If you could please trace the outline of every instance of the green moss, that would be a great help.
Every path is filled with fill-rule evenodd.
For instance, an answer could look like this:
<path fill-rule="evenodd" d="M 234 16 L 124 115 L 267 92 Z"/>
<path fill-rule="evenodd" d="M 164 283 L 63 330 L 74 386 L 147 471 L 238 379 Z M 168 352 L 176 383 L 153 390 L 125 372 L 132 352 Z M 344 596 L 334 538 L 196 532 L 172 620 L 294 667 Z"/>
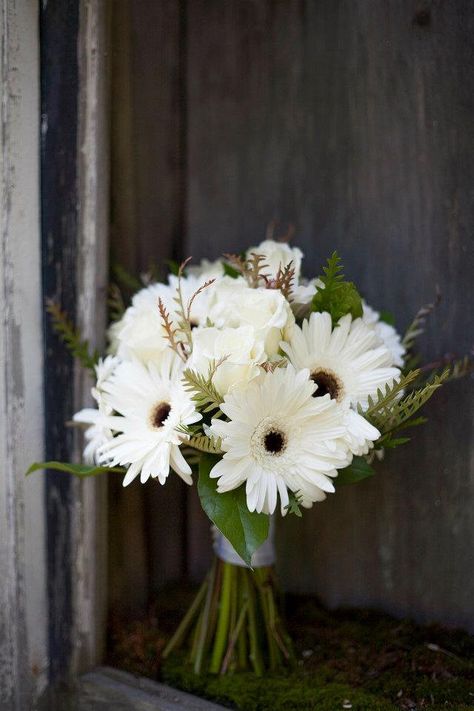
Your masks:
<path fill-rule="evenodd" d="M 330 711 L 343 708 L 345 702 L 350 703 L 352 711 L 392 711 L 396 708 L 393 704 L 360 690 L 353 689 L 347 684 L 331 681 L 331 674 L 323 669 L 314 674 L 308 674 L 295 672 L 277 676 L 273 675 L 258 677 L 250 673 L 241 673 L 224 677 L 208 676 L 197 676 L 185 668 L 182 656 L 178 656 L 166 661 L 162 670 L 163 677 L 166 682 L 187 691 L 219 702 L 232 708 L 248 711 L 287 711 L 291 709 Z"/>
<path fill-rule="evenodd" d="M 179 589 L 164 594 L 141 625 L 119 623 L 120 632 L 110 660 L 117 666 L 161 678 L 170 684 L 232 708 L 248 711 L 288 711 L 295 710 L 337 711 L 345 706 L 355 711 L 399 711 L 413 709 L 436 711 L 466 711 L 474 709 L 474 637 L 460 631 L 446 630 L 439 626 L 420 626 L 408 620 L 396 620 L 384 614 L 361 610 L 328 611 L 311 598 L 292 598 L 288 600 L 288 626 L 295 643 L 298 665 L 295 671 L 258 678 L 249 672 L 224 676 L 195 676 L 180 656 L 170 658 L 160 667 L 159 652 L 189 602 L 189 594 Z"/>

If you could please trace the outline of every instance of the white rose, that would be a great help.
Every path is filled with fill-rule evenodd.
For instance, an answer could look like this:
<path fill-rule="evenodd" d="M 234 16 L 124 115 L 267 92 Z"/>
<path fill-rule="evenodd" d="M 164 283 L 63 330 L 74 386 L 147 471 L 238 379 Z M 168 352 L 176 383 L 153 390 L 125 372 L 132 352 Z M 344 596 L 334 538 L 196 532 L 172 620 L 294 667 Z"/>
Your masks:
<path fill-rule="evenodd" d="M 290 336 L 295 320 L 288 301 L 279 290 L 260 288 L 255 289 L 248 287 L 243 280 L 225 277 L 216 285 L 209 303 L 209 319 L 217 328 L 247 326 L 252 326 L 255 331 L 256 337 L 262 341 L 266 352 L 269 357 L 275 356 L 278 352 L 280 340 L 284 340 Z"/>
<path fill-rule="evenodd" d="M 109 330 L 110 351 L 123 359 L 137 358 L 143 362 L 156 361 L 169 345 L 163 325 L 158 306 L 158 302 L 160 298 L 168 304 L 171 300 L 171 289 L 165 284 L 154 284 L 137 292 L 132 300 L 132 304 L 126 310 L 122 318 L 111 326 Z"/>
<path fill-rule="evenodd" d="M 211 261 L 203 258 L 198 265 L 191 265 L 186 268 L 187 275 L 202 279 L 205 281 L 223 276 L 224 272 L 223 264 L 221 260 Z"/>
<path fill-rule="evenodd" d="M 192 326 L 196 326 L 205 324 L 208 316 L 209 306 L 209 301 L 213 291 L 220 278 L 204 273 L 198 276 L 192 274 L 181 278 L 181 292 L 184 308 L 187 309 L 189 303 L 193 296 L 205 282 L 215 278 L 215 282 L 208 286 L 195 297 L 192 303 L 190 318 Z M 179 278 L 174 275 L 170 275 L 168 280 L 171 291 L 171 298 L 167 297 L 165 301 L 165 306 L 172 316 L 176 319 L 176 309 L 178 308 L 175 300 L 177 293 Z"/>
<path fill-rule="evenodd" d="M 295 273 L 295 284 L 299 280 L 301 269 L 301 263 L 303 255 L 302 251 L 297 247 L 291 247 L 286 243 L 282 243 L 271 240 L 265 240 L 260 245 L 251 248 L 247 250 L 247 258 L 250 258 L 252 253 L 260 254 L 265 257 L 265 263 L 269 268 L 263 272 L 267 274 L 265 275 L 275 278 L 280 267 L 283 269 L 291 262 Z"/>
<path fill-rule="evenodd" d="M 211 380 L 219 392 L 224 395 L 232 388 L 249 382 L 259 375 L 260 371 L 259 364 L 266 360 L 266 355 L 262 343 L 256 336 L 254 328 L 250 326 L 243 327 L 218 329 L 214 327 L 197 328 L 193 330 L 193 353 L 187 366 L 207 377 L 211 365 L 224 358 L 226 358 L 217 368 Z"/>

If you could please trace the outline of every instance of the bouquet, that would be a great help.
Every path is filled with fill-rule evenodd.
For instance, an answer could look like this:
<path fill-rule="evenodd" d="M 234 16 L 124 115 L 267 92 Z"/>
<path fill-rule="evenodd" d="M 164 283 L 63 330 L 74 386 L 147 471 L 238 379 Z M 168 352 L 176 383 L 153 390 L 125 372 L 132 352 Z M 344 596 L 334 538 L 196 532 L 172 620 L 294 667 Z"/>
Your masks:
<path fill-rule="evenodd" d="M 48 305 L 58 330 L 74 352 L 93 371 L 95 406 L 74 414 L 74 422 L 85 428 L 84 465 L 50 462 L 31 466 L 60 469 L 85 477 L 107 472 L 123 473 L 125 487 L 137 478 L 143 484 L 155 481 L 162 485 L 175 474 L 190 486 L 197 477 L 197 495 L 213 527 L 215 560 L 195 599 L 165 651 L 165 656 L 182 645 L 195 672 L 221 673 L 250 667 L 258 674 L 293 662 L 291 643 L 282 621 L 274 571 L 273 515 L 298 515 L 335 492 L 340 485 L 361 481 L 374 473 L 373 464 L 388 450 L 408 442 L 405 431 L 425 421 L 417 412 L 448 377 L 462 375 L 468 364 L 463 360 L 442 371 L 438 364 L 414 369 L 413 345 L 432 306 L 422 308 L 402 339 L 388 315 L 373 310 L 361 297 L 355 285 L 344 278 L 339 256 L 334 252 L 318 278 L 304 279 L 301 274 L 302 251 L 285 243 L 268 240 L 240 255 L 225 255 L 222 260 L 192 266 L 186 260 L 162 283 L 148 279 L 124 309 L 115 291 L 115 318 L 108 332 L 108 352 L 103 359 L 90 352 L 56 304 Z"/>

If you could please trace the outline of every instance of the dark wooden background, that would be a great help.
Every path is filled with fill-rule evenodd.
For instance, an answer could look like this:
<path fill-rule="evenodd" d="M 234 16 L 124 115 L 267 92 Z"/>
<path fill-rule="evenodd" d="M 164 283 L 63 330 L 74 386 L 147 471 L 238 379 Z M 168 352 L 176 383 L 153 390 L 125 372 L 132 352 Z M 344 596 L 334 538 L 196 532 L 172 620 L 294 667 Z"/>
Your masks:
<path fill-rule="evenodd" d="M 372 305 L 393 311 L 402 330 L 420 305 L 432 300 L 438 284 L 443 296 L 421 345 L 428 359 L 454 350 L 462 355 L 473 343 L 472 281 L 474 274 L 474 4 L 468 0 L 300 0 L 117 0 L 113 3 L 112 220 L 112 257 L 135 271 L 171 256 L 212 257 L 259 242 L 271 218 L 296 225 L 296 243 L 305 251 L 308 276 L 320 271 L 322 261 L 337 247 L 349 273 Z M 285 589 L 319 594 L 326 604 L 375 606 L 394 613 L 474 628 L 474 552 L 473 380 L 450 384 L 430 405 L 430 422 L 409 445 L 391 454 L 375 479 L 341 491 L 300 519 L 290 517 L 278 524 L 279 568 Z M 110 487 L 111 609 L 139 612 L 157 587 L 178 576 L 201 577 L 209 560 L 209 528 L 196 503 L 196 493 L 173 477 L 164 488 L 152 483 L 121 491 L 119 483 Z"/>

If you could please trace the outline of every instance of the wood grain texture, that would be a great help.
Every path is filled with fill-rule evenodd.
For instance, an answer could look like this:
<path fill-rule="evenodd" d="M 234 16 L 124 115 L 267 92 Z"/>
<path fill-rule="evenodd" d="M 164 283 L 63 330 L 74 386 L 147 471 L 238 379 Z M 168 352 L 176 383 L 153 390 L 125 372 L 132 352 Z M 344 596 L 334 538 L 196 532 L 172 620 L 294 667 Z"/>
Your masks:
<path fill-rule="evenodd" d="M 93 347 L 104 348 L 108 278 L 109 178 L 109 39 L 109 15 L 106 4 L 98 0 L 87 0 L 80 5 L 79 28 L 79 105 L 77 154 L 79 210 L 77 244 L 77 321 L 80 331 Z M 72 518 L 75 581 L 74 590 L 75 640 L 72 664 L 76 672 L 87 669 L 103 660 L 105 646 L 107 591 L 107 483 L 103 477 L 74 482 L 74 503 Z M 76 409 L 93 402 L 90 394 L 91 378 L 82 368 L 75 368 L 75 397 Z M 76 442 L 76 461 L 80 461 L 83 442 Z"/>
<path fill-rule="evenodd" d="M 47 683 L 48 673 L 45 529 L 46 521 L 43 478 L 39 475 L 26 480 L 24 474 L 30 463 L 43 458 L 43 427 L 41 315 L 42 311 L 39 212 L 39 82 L 37 9 L 34 3 L 13 0 L 3 3 L 0 31 L 0 91 L 2 118 L 0 125 L 0 541 L 0 708 L 4 711 L 29 711 Z"/>
<path fill-rule="evenodd" d="M 175 254 L 212 257 L 259 242 L 270 219 L 280 220 L 282 233 L 291 222 L 306 256 L 306 272 L 313 275 L 335 247 L 343 256 L 348 275 L 357 282 L 372 305 L 394 312 L 402 330 L 420 305 L 431 301 L 438 284 L 444 295 L 421 346 L 426 358 L 454 350 L 461 354 L 472 347 L 473 313 L 468 302 L 473 274 L 474 72 L 474 8 L 467 0 L 430 4 L 422 16 L 417 0 L 349 1 L 196 0 L 171 4 L 162 2 L 128 4 L 133 31 L 128 68 L 128 98 L 122 107 L 130 122 L 114 140 L 116 154 L 114 210 L 123 195 L 130 202 L 114 226 L 117 255 L 126 243 L 128 265 L 145 269 L 148 260 Z M 400 614 L 474 627 L 474 592 L 472 538 L 474 531 L 473 493 L 472 380 L 450 385 L 430 405 L 430 423 L 415 435 L 413 443 L 389 456 L 376 479 L 339 492 L 300 520 L 285 520 L 279 528 L 280 568 L 286 589 L 317 593 L 329 604 L 373 605 Z M 171 507 L 178 532 L 187 520 L 186 570 L 198 579 L 208 563 L 208 526 L 192 490 L 184 509 L 175 498 Z M 147 500 L 148 513 L 139 525 L 153 532 L 153 580 L 184 570 L 183 549 L 159 550 L 160 530 L 172 531 L 172 522 L 162 524 L 157 513 L 169 490 Z M 166 540 L 176 546 L 177 532 Z"/>
<path fill-rule="evenodd" d="M 453 349 L 462 354 L 472 346 L 473 312 L 467 302 L 474 271 L 473 233 L 474 63 L 472 39 L 474 12 L 471 2 L 432 3 L 426 24 L 417 20 L 418 3 L 411 0 L 383 2 L 296 2 L 198 0 L 188 4 L 187 32 L 187 253 L 210 257 L 259 242 L 271 217 L 295 224 L 309 275 L 319 269 L 322 261 L 336 247 L 343 256 L 349 274 L 361 286 L 371 304 L 394 311 L 402 328 L 421 304 L 431 301 L 438 283 L 444 298 L 423 341 L 423 353 L 434 357 Z M 389 457 L 375 480 L 341 492 L 300 520 L 283 521 L 280 534 L 280 568 L 286 589 L 317 593 L 330 605 L 354 604 L 380 607 L 398 614 L 474 627 L 474 589 L 472 539 L 474 528 L 473 493 L 472 380 L 449 386 L 430 406 L 430 423 L 414 437 L 413 444 Z"/>
<path fill-rule="evenodd" d="M 181 257 L 184 216 L 184 181 L 182 69 L 181 41 L 183 16 L 180 3 L 173 0 L 134 2 L 120 0 L 113 4 L 112 101 L 111 209 L 112 260 L 138 276 L 153 264 L 163 265 L 165 259 Z M 109 488 L 109 527 L 111 542 L 109 598 L 112 616 L 141 612 L 146 606 L 150 593 L 169 580 L 180 578 L 185 571 L 185 485 L 175 476 L 164 488 L 152 480 L 145 487 L 138 485 L 122 490 L 120 482 L 111 482 Z"/>

